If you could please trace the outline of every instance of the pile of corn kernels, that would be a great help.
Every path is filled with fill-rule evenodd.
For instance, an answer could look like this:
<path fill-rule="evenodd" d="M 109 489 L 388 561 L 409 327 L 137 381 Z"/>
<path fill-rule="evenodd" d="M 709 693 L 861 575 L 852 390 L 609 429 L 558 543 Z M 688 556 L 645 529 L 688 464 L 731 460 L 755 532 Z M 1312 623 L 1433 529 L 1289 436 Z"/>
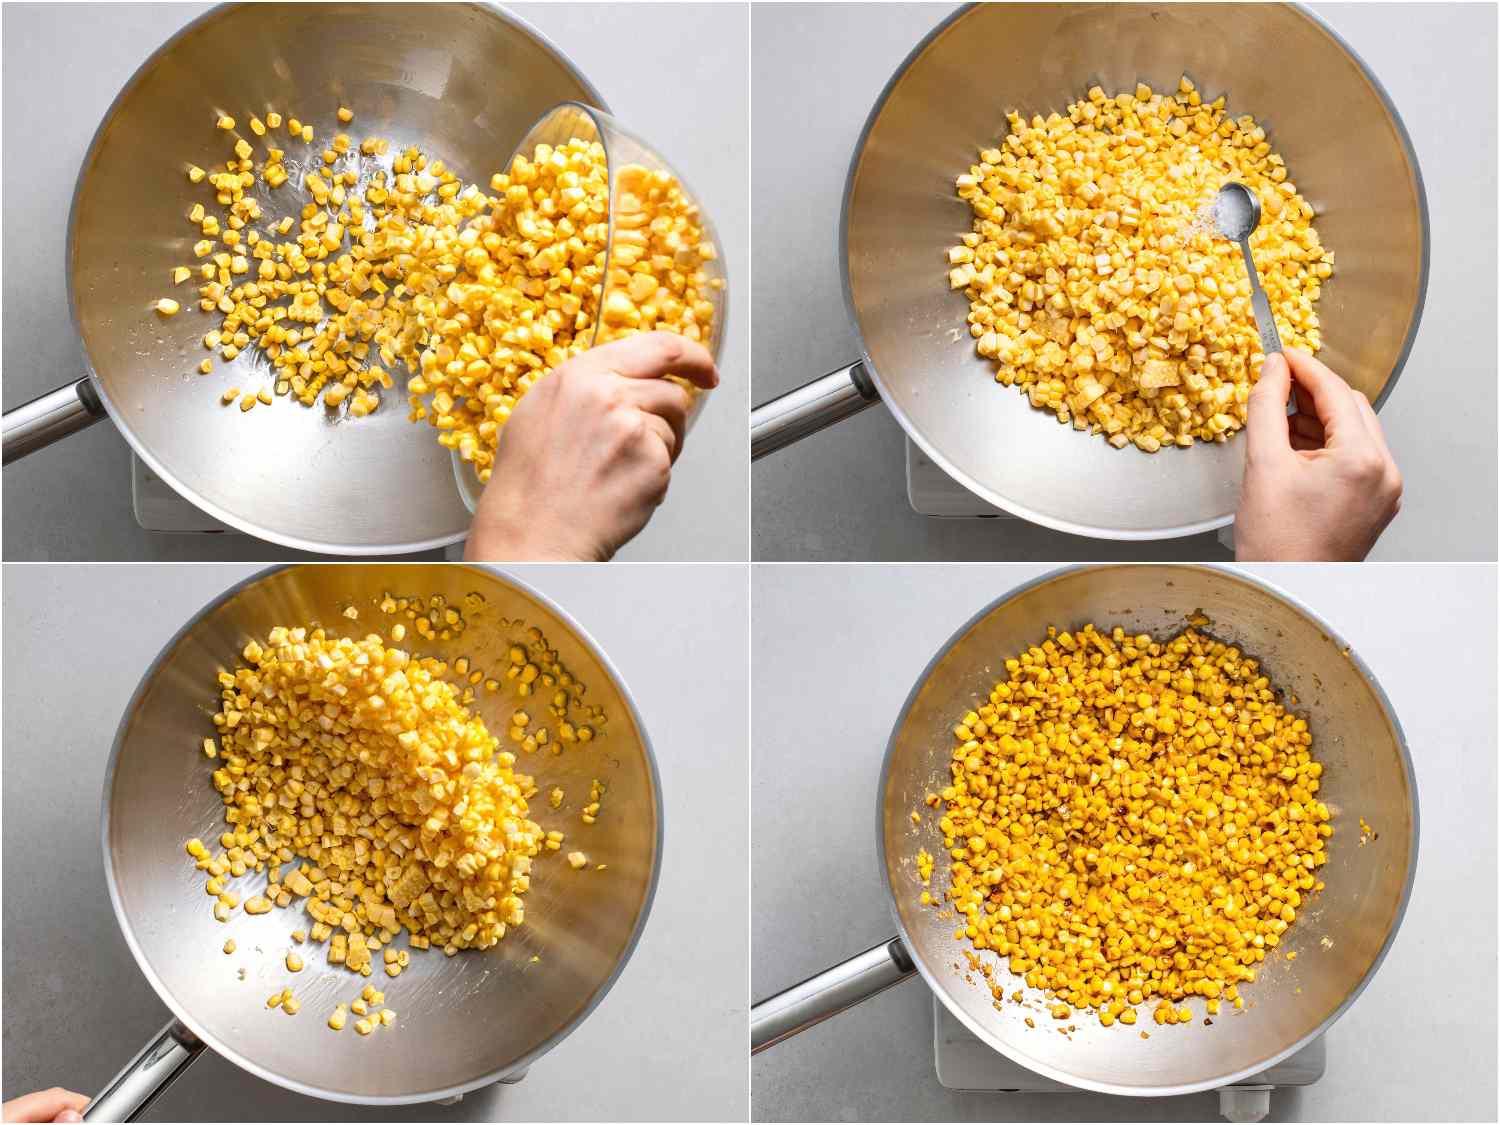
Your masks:
<path fill-rule="evenodd" d="M 638 332 L 663 330 L 706 342 L 712 335 L 715 290 L 723 284 L 703 268 L 718 257 L 697 207 L 671 174 L 630 165 L 615 170 L 613 248 L 610 243 L 610 184 L 604 149 L 597 141 L 542 145 L 491 179 L 492 197 L 462 183 L 443 163 L 412 147 L 388 159 L 390 142 L 375 136 L 358 143 L 340 131 L 311 168 L 302 169 L 273 138 L 284 125 L 288 143 L 312 144 L 313 127 L 275 112 L 249 118 L 250 137 L 240 135 L 233 117 L 219 117 L 218 128 L 234 138 L 234 156 L 218 172 L 190 166 L 187 179 L 210 186 L 221 215 L 196 202 L 187 216 L 204 236 L 192 248 L 202 263 L 172 270 L 175 285 L 199 278 L 199 308 L 222 318 L 202 343 L 228 361 L 253 347 L 270 362 L 266 386 L 223 389 L 220 401 L 246 412 L 285 396 L 363 417 L 376 411 L 399 363 L 409 370 L 410 420 L 429 420 L 444 445 L 456 450 L 487 480 L 500 429 L 527 388 L 562 362 L 595 344 Z M 298 214 L 255 228 L 277 191 L 287 185 L 305 201 Z M 160 315 L 176 315 L 180 303 L 167 297 L 155 304 Z M 347 125 L 354 114 L 341 106 L 337 118 Z M 211 357 L 198 366 L 205 376 L 214 370 Z"/>
<path fill-rule="evenodd" d="M 1007 960 L 1010 972 L 1049 997 L 1053 1018 L 1066 1020 L 1074 1009 L 1091 1010 L 1103 1025 L 1136 1023 L 1136 1007 L 1154 999 L 1157 1024 L 1188 1022 L 1187 996 L 1202 996 L 1210 1018 L 1225 1000 L 1240 1009 L 1239 984 L 1256 980 L 1256 966 L 1279 944 L 1307 897 L 1323 888 L 1314 872 L 1325 863 L 1331 813 L 1318 797 L 1322 767 L 1313 757 L 1307 722 L 1289 712 L 1257 662 L 1200 631 L 1201 620 L 1168 641 L 1085 628 L 1075 634 L 1049 629 L 1046 641 L 1010 660 L 985 704 L 955 725 L 949 787 L 927 796 L 947 852 L 945 889 L 921 891 L 922 903 L 956 912 L 955 937 Z M 917 860 L 923 883 L 928 885 L 938 864 L 924 848 Z M 1004 986 L 990 982 L 998 1004 Z"/>
<path fill-rule="evenodd" d="M 969 298 L 968 324 L 980 355 L 994 362 L 997 382 L 1022 389 L 1032 403 L 1076 427 L 1152 453 L 1166 445 L 1225 440 L 1246 423 L 1249 391 L 1264 359 L 1251 307 L 1249 281 L 1237 245 L 1217 236 L 1201 214 L 1223 184 L 1238 180 L 1253 189 L 1262 203 L 1263 220 L 1250 241 L 1281 338 L 1289 346 L 1316 352 L 1322 344 L 1315 304 L 1333 269 L 1333 253 L 1323 249 L 1312 223 L 1314 213 L 1252 117 L 1229 118 L 1223 97 L 1207 103 L 1185 76 L 1174 95 L 1162 96 L 1144 85 L 1112 97 L 1096 86 L 1063 114 L 1025 119 L 1012 111 L 1008 136 L 957 180 L 957 193 L 973 210 L 973 230 L 948 252 L 950 286 Z"/>

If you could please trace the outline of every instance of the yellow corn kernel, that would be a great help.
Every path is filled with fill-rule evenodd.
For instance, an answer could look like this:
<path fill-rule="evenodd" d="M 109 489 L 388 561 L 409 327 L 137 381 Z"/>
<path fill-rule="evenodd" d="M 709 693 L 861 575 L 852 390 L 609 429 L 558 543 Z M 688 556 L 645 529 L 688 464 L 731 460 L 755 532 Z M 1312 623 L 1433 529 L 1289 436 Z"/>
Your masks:
<path fill-rule="evenodd" d="M 373 1029 L 373 1025 L 369 1019 L 361 1018 L 355 1022 L 355 1029 L 360 1036 L 368 1036 Z"/>
<path fill-rule="evenodd" d="M 240 396 L 240 390 L 236 387 L 229 387 L 221 394 L 221 403 L 226 406 L 231 404 Z"/>
<path fill-rule="evenodd" d="M 295 1015 L 300 1009 L 300 1001 L 293 996 L 289 988 L 284 994 L 281 1006 L 284 1013 L 288 1015 Z"/>
<path fill-rule="evenodd" d="M 576 870 L 581 869 L 587 864 L 588 859 L 585 853 L 577 851 L 567 854 L 567 860 L 570 866 Z"/>
<path fill-rule="evenodd" d="M 327 1026 L 336 1031 L 340 1031 L 345 1027 L 347 1019 L 347 1007 L 342 1003 L 337 1005 L 334 1011 L 330 1015 L 327 1022 Z"/>
<path fill-rule="evenodd" d="M 301 957 L 294 951 L 288 951 L 285 960 L 286 968 L 291 972 L 300 972 L 304 967 L 304 963 Z"/>
<path fill-rule="evenodd" d="M 384 1026 L 390 1026 L 394 1024 L 397 1017 L 397 1013 L 390 1009 L 382 1009 L 379 1014 L 380 1023 Z"/>
<path fill-rule="evenodd" d="M 195 184 L 203 181 L 206 174 L 203 169 L 195 165 L 190 165 L 187 170 L 187 175 L 190 181 Z"/>
<path fill-rule="evenodd" d="M 192 272 L 190 268 L 184 266 L 174 267 L 172 274 L 172 279 L 174 284 L 180 284 L 185 281 L 190 277 Z"/>
<path fill-rule="evenodd" d="M 176 314 L 180 309 L 180 304 L 175 300 L 168 298 L 161 298 L 156 302 L 154 307 L 159 314 L 163 316 L 171 316 Z"/>
<path fill-rule="evenodd" d="M 200 362 L 198 369 L 199 373 L 206 375 L 211 373 L 213 369 L 213 363 L 211 358 L 206 358 Z"/>

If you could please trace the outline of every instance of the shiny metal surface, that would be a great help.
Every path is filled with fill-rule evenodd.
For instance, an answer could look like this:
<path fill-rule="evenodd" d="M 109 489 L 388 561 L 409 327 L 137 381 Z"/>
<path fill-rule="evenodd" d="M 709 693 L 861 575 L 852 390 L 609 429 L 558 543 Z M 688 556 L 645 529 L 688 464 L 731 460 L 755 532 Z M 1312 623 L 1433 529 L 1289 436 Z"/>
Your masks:
<path fill-rule="evenodd" d="M 879 394 L 861 362 L 855 363 L 754 408 L 751 417 L 751 457 L 754 461 L 863 410 L 879 401 Z"/>
<path fill-rule="evenodd" d="M 207 607 L 168 644 L 140 684 L 118 731 L 105 783 L 103 837 L 107 881 L 121 929 L 141 969 L 176 1017 L 211 1049 L 265 1079 L 299 1092 L 345 1102 L 395 1104 L 447 1098 L 519 1073 L 572 1030 L 603 997 L 627 961 L 647 918 L 660 866 L 662 810 L 658 777 L 646 734 L 626 690 L 606 658 L 563 612 L 507 576 L 458 565 L 415 566 L 354 564 L 302 567 L 265 573 L 236 587 Z M 360 636 L 394 621 L 375 608 L 387 591 L 397 596 L 442 594 L 456 607 L 472 592 L 486 599 L 459 639 L 407 647 L 450 660 L 466 654 L 477 668 L 502 667 L 511 641 L 537 626 L 587 690 L 586 702 L 604 709 L 607 737 L 554 754 L 521 755 L 521 765 L 544 791 L 560 784 L 569 796 L 561 812 L 537 803 L 532 816 L 545 826 L 560 828 L 607 871 L 573 871 L 559 852 L 537 859 L 524 923 L 493 949 L 445 957 L 438 951 L 413 951 L 411 967 L 397 979 L 373 978 L 400 1017 L 393 1030 L 368 1037 L 331 1033 L 324 1024 L 335 1003 L 352 999 L 364 982 L 326 964 L 322 948 L 312 948 L 303 972 L 289 975 L 282 962 L 292 931 L 309 925 L 304 911 L 289 908 L 254 918 L 237 911 L 229 925 L 213 921 L 198 873 L 183 854 L 183 842 L 194 835 L 210 840 L 222 831 L 224 810 L 199 747 L 217 703 L 215 670 L 237 666 L 242 645 L 277 624 L 321 622 L 333 631 Z M 576 808 L 596 776 L 608 785 L 608 808 L 579 845 Z M 481 694 L 475 705 L 492 731 L 504 731 L 518 699 L 510 688 Z M 265 1007 L 265 997 L 290 983 L 303 1005 L 301 1017 L 291 1019 Z M 258 881 L 251 875 L 234 881 L 243 899 Z M 232 958 L 220 950 L 231 935 L 240 947 Z M 361 612 L 357 623 L 342 615 L 351 604 Z"/>
<path fill-rule="evenodd" d="M 891 939 L 825 970 L 753 1006 L 751 1013 L 751 1055 L 756 1054 L 904 981 L 916 972 L 915 966 L 899 939 Z"/>
<path fill-rule="evenodd" d="M 1144 82 L 1172 89 L 1186 72 L 1208 98 L 1226 93 L 1231 114 L 1253 113 L 1287 163 L 1298 189 L 1318 209 L 1317 230 L 1338 263 L 1318 305 L 1326 346 L 1319 356 L 1379 405 L 1389 393 L 1415 337 L 1426 287 L 1429 243 L 1425 196 L 1415 155 L 1394 107 L 1352 50 L 1306 8 L 1277 4 L 996 4 L 980 4 L 957 13 L 914 49 L 873 110 L 851 164 L 842 219 L 846 299 L 882 397 L 915 442 L 947 473 L 988 502 L 1056 530 L 1127 540 L 1186 535 L 1224 525 L 1232 518 L 1243 466 L 1244 440 L 1148 455 L 1079 434 L 994 382 L 989 363 L 975 354 L 965 325 L 966 299 L 946 286 L 944 249 L 970 228 L 969 208 L 953 194 L 953 178 L 1005 134 L 1004 112 L 1043 113 L 1061 109 L 1097 82 L 1111 91 Z"/>
<path fill-rule="evenodd" d="M 72 384 L 57 388 L 5 413 L 3 417 L 3 463 L 7 464 L 97 422 L 105 416 L 104 409 L 89 380 L 85 377 Z"/>
<path fill-rule="evenodd" d="M 1215 213 L 1219 234 L 1239 244 L 1251 288 L 1252 308 L 1263 354 L 1270 355 L 1283 351 L 1278 330 L 1254 260 L 1249 238 L 1260 223 L 1262 209 L 1258 196 L 1243 184 L 1233 181 L 1220 189 Z"/>
<path fill-rule="evenodd" d="M 1160 1096 L 1217 1088 L 1264 1070 L 1323 1032 L 1359 994 L 1387 951 L 1405 911 L 1416 866 L 1418 819 L 1414 774 L 1399 723 L 1369 671 L 1330 628 L 1283 593 L 1229 569 L 1185 566 L 1129 565 L 1059 571 L 1006 594 L 964 626 L 932 661 L 906 701 L 893 730 L 881 776 L 877 839 L 903 944 L 940 1000 L 975 1036 L 1014 1061 L 1069 1086 L 1109 1093 Z M 922 846 L 940 857 L 942 842 L 928 818 L 915 827 L 909 817 L 931 790 L 946 784 L 953 717 L 987 696 L 1008 657 L 1040 639 L 1048 625 L 1072 628 L 1091 622 L 1161 635 L 1175 632 L 1199 609 L 1211 618 L 1210 632 L 1261 660 L 1271 680 L 1297 696 L 1313 730 L 1315 752 L 1325 768 L 1321 796 L 1336 816 L 1328 863 L 1320 871 L 1327 888 L 1304 906 L 1280 949 L 1299 953 L 1296 962 L 1268 957 L 1255 983 L 1245 986 L 1246 1010 L 1216 1018 L 1212 1029 L 1198 1026 L 1203 1001 L 1194 999 L 1195 1027 L 1156 1029 L 1148 1041 L 1119 1026 L 1107 1030 L 1085 1016 L 1069 1038 L 1025 1027 L 1026 1009 L 1011 1003 L 996 1011 L 987 987 L 964 979 L 963 943 L 954 940 L 952 921 L 920 905 L 916 855 Z M 1378 829 L 1379 841 L 1359 846 L 1359 817 Z M 1026 986 L 997 963 L 995 979 L 1009 990 Z"/>
<path fill-rule="evenodd" d="M 84 1121 L 123 1122 L 137 1120 L 171 1084 L 205 1050 L 203 1042 L 174 1018 L 110 1082 L 105 1089 L 91 1099 L 83 1114 Z"/>
<path fill-rule="evenodd" d="M 523 22 L 490 4 L 278 4 L 225 5 L 187 26 L 144 63 L 110 108 L 83 162 L 70 220 L 68 266 L 74 319 L 101 397 L 123 434 L 147 465 L 206 513 L 245 532 L 291 547 L 338 554 L 411 553 L 455 542 L 466 533 L 470 517 L 454 486 L 449 454 L 429 426 L 406 422 L 402 376 L 377 415 L 345 423 L 342 414 L 285 403 L 246 415 L 219 406 L 218 391 L 269 383 L 268 365 L 251 350 L 206 378 L 195 373 L 210 322 L 190 301 L 173 319 L 158 318 L 150 305 L 171 289 L 169 270 L 194 258 L 190 247 L 199 234 L 184 218 L 192 202 L 210 197 L 188 184 L 183 169 L 223 159 L 231 146 L 212 124 L 220 109 L 243 121 L 272 107 L 312 125 L 321 140 L 341 130 L 334 111 L 343 103 L 356 111 L 351 136 L 377 135 L 439 155 L 462 180 L 485 183 L 544 109 L 568 99 L 604 106 L 603 100 L 557 49 Z M 295 197 L 257 188 L 268 217 L 286 214 Z M 303 150 L 290 144 L 288 164 L 317 160 L 320 143 Z"/>

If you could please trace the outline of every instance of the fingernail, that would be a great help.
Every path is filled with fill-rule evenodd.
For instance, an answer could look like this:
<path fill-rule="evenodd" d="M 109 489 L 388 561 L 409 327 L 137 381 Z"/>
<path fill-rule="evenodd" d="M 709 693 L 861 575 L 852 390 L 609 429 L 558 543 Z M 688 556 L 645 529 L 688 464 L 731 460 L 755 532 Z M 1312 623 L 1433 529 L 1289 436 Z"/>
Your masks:
<path fill-rule="evenodd" d="M 82 1116 L 76 1111 L 69 1109 L 65 1109 L 54 1120 L 60 1122 L 79 1122 L 83 1121 Z"/>

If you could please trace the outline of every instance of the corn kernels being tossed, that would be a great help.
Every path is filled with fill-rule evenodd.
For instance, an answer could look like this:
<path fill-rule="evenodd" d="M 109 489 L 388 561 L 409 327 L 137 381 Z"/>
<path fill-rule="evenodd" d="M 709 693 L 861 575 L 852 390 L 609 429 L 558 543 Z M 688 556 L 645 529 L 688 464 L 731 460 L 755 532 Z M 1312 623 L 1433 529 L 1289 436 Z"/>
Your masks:
<path fill-rule="evenodd" d="M 1312 224 L 1314 214 L 1253 117 L 1229 118 L 1223 97 L 1207 103 L 1185 76 L 1174 95 L 1155 94 L 1146 86 L 1112 97 L 1096 86 L 1065 112 L 1025 119 L 1012 111 L 1005 141 L 956 179 L 957 193 L 973 210 L 973 230 L 948 251 L 949 284 L 969 298 L 968 326 L 980 355 L 994 362 L 996 381 L 1023 390 L 1031 404 L 1119 446 L 1132 443 L 1145 452 L 1200 441 L 1225 441 L 1246 422 L 1248 396 L 1263 358 L 1251 308 L 1249 282 L 1237 246 L 1216 235 L 1205 211 L 1223 183 L 1242 181 L 1260 197 L 1264 218 L 1250 240 L 1278 328 L 1286 345 L 1316 352 L 1322 344 L 1315 304 L 1334 267 Z"/>
<path fill-rule="evenodd" d="M 1103 1021 L 1133 1024 L 1135 1007 L 1154 998 L 1157 1023 L 1189 1022 L 1192 1012 L 1179 1004 L 1189 996 L 1237 1001 L 1239 984 L 1255 981 L 1258 965 L 1295 921 L 1297 910 L 1320 886 L 1314 872 L 1326 861 L 1331 813 L 1318 796 L 1322 775 L 1306 720 L 1290 713 L 1258 662 L 1202 632 L 1199 619 L 1169 641 L 1085 628 L 1073 634 L 1049 628 L 1046 641 L 1005 662 L 1005 675 L 984 704 L 955 722 L 949 786 L 927 797 L 948 855 L 945 890 L 928 898 L 957 917 L 956 936 L 1007 961 L 1009 970 L 1062 1009 L 1090 1009 Z M 920 869 L 924 884 L 935 874 L 930 856 Z M 998 1002 L 1004 989 L 990 982 Z"/>

